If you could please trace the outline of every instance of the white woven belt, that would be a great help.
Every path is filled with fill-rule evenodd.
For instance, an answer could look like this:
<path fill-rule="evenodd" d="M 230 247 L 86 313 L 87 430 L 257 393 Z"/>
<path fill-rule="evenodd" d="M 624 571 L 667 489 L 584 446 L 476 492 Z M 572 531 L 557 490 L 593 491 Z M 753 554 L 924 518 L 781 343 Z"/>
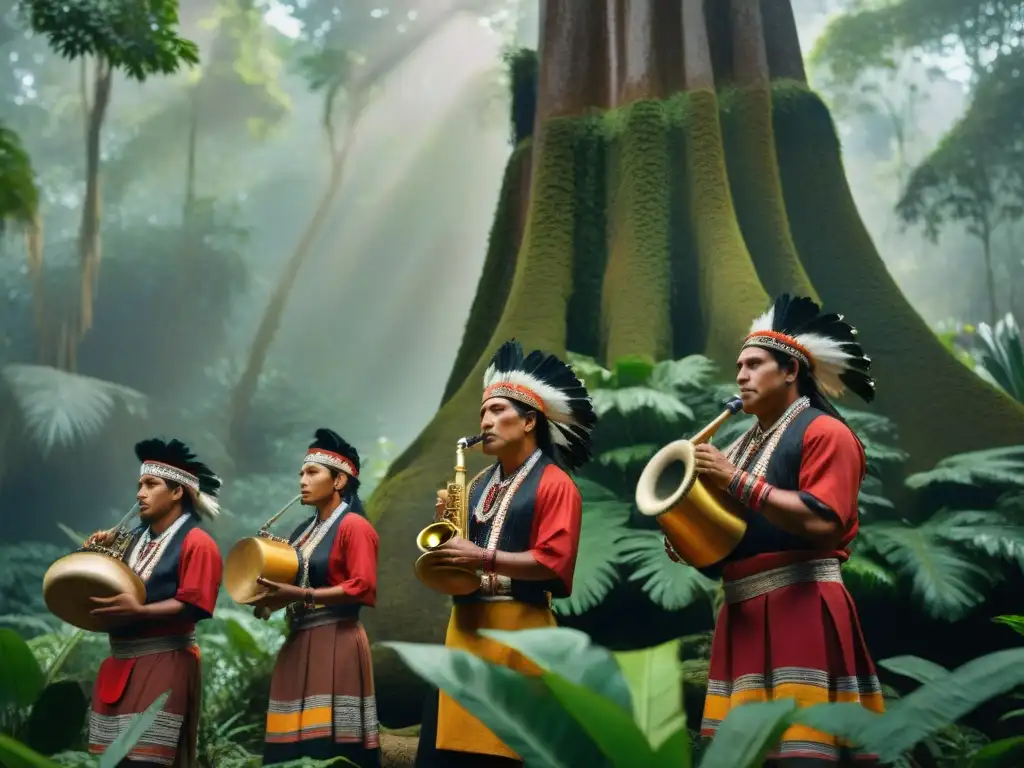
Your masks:
<path fill-rule="evenodd" d="M 784 587 L 799 583 L 816 582 L 842 582 L 841 566 L 837 558 L 828 558 L 797 563 L 754 574 L 740 579 L 725 582 L 723 586 L 726 602 L 731 604 L 746 601 Z"/>
<path fill-rule="evenodd" d="M 182 650 L 189 650 L 197 644 L 194 633 L 188 634 L 163 636 L 148 638 L 110 638 L 111 657 L 121 659 L 130 659 L 160 653 Z"/>

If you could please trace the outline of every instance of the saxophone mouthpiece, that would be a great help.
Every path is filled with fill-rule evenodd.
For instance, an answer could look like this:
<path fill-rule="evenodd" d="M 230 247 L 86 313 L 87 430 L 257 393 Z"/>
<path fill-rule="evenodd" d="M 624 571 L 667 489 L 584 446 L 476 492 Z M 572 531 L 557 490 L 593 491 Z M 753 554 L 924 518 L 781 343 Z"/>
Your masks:
<path fill-rule="evenodd" d="M 459 438 L 458 444 L 464 449 L 468 449 L 481 442 L 485 436 L 483 433 L 475 436 Z"/>

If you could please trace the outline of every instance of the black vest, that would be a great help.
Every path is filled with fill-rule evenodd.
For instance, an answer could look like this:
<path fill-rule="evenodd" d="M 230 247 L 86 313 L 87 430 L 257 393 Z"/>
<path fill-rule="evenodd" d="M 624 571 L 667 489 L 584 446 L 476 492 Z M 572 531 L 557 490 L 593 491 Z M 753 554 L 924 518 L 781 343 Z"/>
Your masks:
<path fill-rule="evenodd" d="M 524 552 L 530 549 L 537 496 L 541 478 L 546 468 L 554 462 L 542 454 L 538 460 L 520 484 L 509 504 L 497 542 L 496 550 L 508 552 Z M 493 467 L 476 478 L 469 488 L 468 513 L 468 530 L 470 541 L 486 549 L 497 515 L 493 516 L 484 524 L 476 520 L 474 511 L 494 470 Z M 549 603 L 549 593 L 560 597 L 565 590 L 560 580 L 538 581 L 528 581 L 512 579 L 510 598 L 520 602 L 547 607 Z M 468 603 L 480 601 L 488 596 L 479 591 L 469 595 L 452 597 L 455 603 Z"/>
<path fill-rule="evenodd" d="M 310 588 L 324 588 L 334 586 L 329 581 L 329 562 L 339 527 L 347 515 L 351 513 L 351 507 L 347 507 L 331 525 L 308 558 Z M 330 608 L 332 614 L 348 617 L 358 617 L 361 605 L 352 603 L 338 604 Z M 317 516 L 315 514 L 303 522 L 294 530 L 288 540 L 294 545 L 299 537 Z M 296 547 L 299 557 L 299 570 L 296 576 L 296 585 L 299 584 L 304 566 L 302 553 Z"/>
<path fill-rule="evenodd" d="M 796 416 L 786 429 L 769 461 L 764 478 L 767 483 L 781 490 L 798 491 L 805 433 L 810 424 L 817 418 L 832 418 L 820 410 L 808 407 Z M 761 515 L 751 513 L 748 517 L 748 525 L 745 535 L 735 550 L 726 558 L 725 562 L 732 562 L 760 554 L 789 551 L 812 550 L 816 548 L 812 543 L 802 538 L 779 529 Z M 758 451 L 748 466 L 752 466 L 762 451 Z"/>

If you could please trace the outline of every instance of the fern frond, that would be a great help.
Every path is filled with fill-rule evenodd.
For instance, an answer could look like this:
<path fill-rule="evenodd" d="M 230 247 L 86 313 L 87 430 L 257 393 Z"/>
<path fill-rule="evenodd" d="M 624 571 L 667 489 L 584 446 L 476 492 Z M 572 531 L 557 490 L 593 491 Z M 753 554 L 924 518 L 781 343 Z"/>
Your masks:
<path fill-rule="evenodd" d="M 579 615 L 599 605 L 620 580 L 618 564 L 623 560 L 621 541 L 626 534 L 630 511 L 629 504 L 619 501 L 598 501 L 584 504 L 581 533 L 571 597 L 553 600 L 553 610 L 560 615 Z"/>
<path fill-rule="evenodd" d="M 692 567 L 671 561 L 665 553 L 663 534 L 659 531 L 629 529 L 619 546 L 623 562 L 632 567 L 630 581 L 641 583 L 644 592 L 656 604 L 665 610 L 679 610 L 703 599 L 710 601 L 714 595 L 716 583 L 705 577 Z"/>
<path fill-rule="evenodd" d="M 699 354 L 695 354 L 676 360 L 668 360 L 657 363 L 654 367 L 650 381 L 651 386 L 661 391 L 672 393 L 695 392 L 704 393 L 713 383 L 718 371 L 716 365 L 711 359 Z"/>
<path fill-rule="evenodd" d="M 1024 527 L 998 511 L 983 511 L 959 510 L 938 513 L 927 524 L 934 530 L 937 537 L 952 543 L 963 545 L 971 549 L 984 553 L 993 558 L 1014 561 L 1024 570 Z"/>
<path fill-rule="evenodd" d="M 973 562 L 944 536 L 939 536 L 933 521 L 914 527 L 901 522 L 881 522 L 864 525 L 860 530 L 860 544 L 862 549 L 873 551 L 902 577 L 910 581 L 913 595 L 920 601 L 925 611 L 933 617 L 956 622 L 985 599 L 985 590 L 993 583 L 995 575 Z"/>
<path fill-rule="evenodd" d="M 961 453 L 941 459 L 933 469 L 910 475 L 906 480 L 906 485 L 915 490 L 942 483 L 968 486 L 1001 485 L 1024 489 L 1024 445 L 1011 446 Z"/>
<path fill-rule="evenodd" d="M 867 555 L 853 554 L 842 567 L 843 580 L 851 583 L 851 587 L 861 586 L 864 590 L 891 589 L 895 587 L 897 580 L 897 575 L 890 568 Z"/>
<path fill-rule="evenodd" d="M 626 418 L 641 411 L 650 411 L 662 419 L 673 423 L 681 419 L 692 420 L 694 416 L 692 409 L 676 396 L 643 386 L 631 386 L 615 389 L 598 389 L 591 393 L 594 409 L 599 417 L 613 410 Z"/>
<path fill-rule="evenodd" d="M 0 368 L 0 376 L 21 416 L 27 432 L 44 455 L 58 446 L 69 447 L 99 436 L 118 406 L 123 404 L 132 414 L 141 415 L 145 414 L 146 398 L 140 392 L 121 385 L 44 366 L 17 364 Z"/>
<path fill-rule="evenodd" d="M 621 470 L 627 470 L 631 467 L 647 462 L 661 446 L 654 444 L 647 443 L 625 446 L 602 452 L 595 457 L 596 462 L 603 466 L 611 466 Z"/>

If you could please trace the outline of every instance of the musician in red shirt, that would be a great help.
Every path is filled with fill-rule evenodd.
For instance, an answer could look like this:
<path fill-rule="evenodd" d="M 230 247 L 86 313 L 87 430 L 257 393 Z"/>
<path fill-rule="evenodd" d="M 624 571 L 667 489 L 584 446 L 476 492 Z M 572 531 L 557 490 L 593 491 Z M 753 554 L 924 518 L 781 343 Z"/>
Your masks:
<path fill-rule="evenodd" d="M 194 633 L 196 622 L 212 617 L 221 581 L 222 561 L 217 545 L 200 524 L 220 513 L 216 497 L 222 482 L 179 440 L 149 439 L 135 445 L 135 454 L 142 463 L 137 496 L 141 524 L 135 529 L 124 560 L 145 583 L 146 597 L 142 605 L 129 593 L 107 598 L 94 598 L 93 614 L 115 619 L 118 627 L 110 631 L 111 656 L 102 663 L 95 683 L 89 725 L 89 753 L 101 755 L 129 724 L 131 716 L 144 712 L 165 690 L 171 693 L 155 721 L 134 746 L 125 761 L 133 767 L 170 766 L 189 768 L 195 765 L 201 690 L 199 653 Z M 111 543 L 116 532 L 106 531 L 95 533 L 85 543 Z"/>
<path fill-rule="evenodd" d="M 305 455 L 300 472 L 301 503 L 314 508 L 316 513 L 299 525 L 288 539 L 300 554 L 300 572 L 295 585 L 260 581 L 270 592 L 256 609 L 288 607 L 289 635 L 278 656 L 271 683 L 264 752 L 265 766 L 305 758 L 320 760 L 343 757 L 364 768 L 374 768 L 382 762 L 371 655 L 367 636 L 358 616 L 362 608 L 375 606 L 377 585 L 378 535 L 364 513 L 358 494 L 360 458 L 355 448 L 330 429 L 318 429 Z"/>
<path fill-rule="evenodd" d="M 745 703 L 793 697 L 801 707 L 831 701 L 858 703 L 875 713 L 885 711 L 882 693 L 851 596 L 843 585 L 841 569 L 858 530 L 858 495 L 867 464 L 860 441 L 828 399 L 848 389 L 870 403 L 876 386 L 868 374 L 870 362 L 857 342 L 854 329 L 835 313 L 823 314 L 812 299 L 782 295 L 765 314 L 756 319 L 737 359 L 737 380 L 744 411 L 757 417 L 755 425 L 723 452 L 708 443 L 695 447 L 695 463 L 703 478 L 737 498 L 748 510 L 746 535 L 722 565 L 725 599 L 714 635 L 702 732 L 711 737 L 732 708 Z M 831 736 L 797 724 L 787 729 L 770 759 L 783 766 L 828 766 L 871 757 L 852 755 Z M 666 539 L 669 556 L 680 559 Z"/>
<path fill-rule="evenodd" d="M 498 350 L 485 373 L 480 419 L 484 453 L 494 457 L 495 463 L 469 483 L 468 539 L 455 538 L 437 549 L 452 566 L 476 568 L 480 574 L 480 590 L 466 597 L 454 597 L 445 646 L 466 650 L 486 660 L 529 674 L 537 674 L 537 668 L 518 653 L 476 633 L 480 629 L 524 629 L 556 625 L 550 599 L 571 594 L 581 526 L 582 504 L 580 493 L 566 470 L 576 470 L 590 458 L 590 433 L 597 419 L 587 390 L 569 367 L 554 356 L 535 351 L 525 356 L 519 342 L 511 339 Z M 460 766 L 479 768 L 521 764 L 521 759 L 488 728 L 446 694 L 431 695 L 425 708 L 416 763 L 417 767 Z"/>

